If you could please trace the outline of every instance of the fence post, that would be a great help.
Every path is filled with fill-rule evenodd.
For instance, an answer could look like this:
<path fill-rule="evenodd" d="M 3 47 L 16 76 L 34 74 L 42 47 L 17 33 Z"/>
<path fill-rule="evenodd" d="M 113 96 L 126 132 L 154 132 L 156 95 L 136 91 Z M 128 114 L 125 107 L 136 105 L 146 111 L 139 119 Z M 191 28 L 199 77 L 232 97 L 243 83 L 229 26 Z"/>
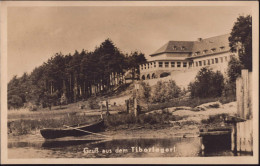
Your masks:
<path fill-rule="evenodd" d="M 135 96 L 134 101 L 134 114 L 136 118 L 138 114 L 137 111 L 137 100 Z"/>
<path fill-rule="evenodd" d="M 243 103 L 241 99 L 242 97 L 242 80 L 240 77 L 236 79 L 236 91 L 237 107 L 237 113 L 239 117 L 242 117 L 243 105 Z"/>
<path fill-rule="evenodd" d="M 107 117 L 109 114 L 110 116 L 109 109 L 108 106 L 109 108 L 108 104 L 108 100 L 106 100 L 106 113 Z"/>
<path fill-rule="evenodd" d="M 251 82 L 252 77 L 251 76 L 248 72 L 249 71 L 245 69 L 241 71 L 241 77 L 236 79 L 236 88 L 237 108 L 237 113 L 240 118 L 245 119 L 245 121 L 236 123 L 236 128 L 237 129 L 233 128 L 232 132 L 236 133 L 236 136 L 232 134 L 232 150 L 236 151 L 252 152 L 253 150 L 253 141 L 252 136 L 253 132 L 252 125 L 252 112 L 251 103 L 252 105 L 251 98 L 252 85 L 251 87 L 252 80 Z M 237 147 L 236 149 L 234 148 Z"/>
<path fill-rule="evenodd" d="M 236 154 L 237 150 L 237 124 L 235 121 L 232 125 L 231 140 L 231 150 L 235 152 Z"/>
<path fill-rule="evenodd" d="M 126 111 L 128 115 L 129 113 L 129 100 L 125 100 L 126 104 Z"/>
<path fill-rule="evenodd" d="M 138 105 L 137 101 L 138 93 L 137 95 L 139 88 L 139 84 L 137 83 L 135 83 L 134 97 L 134 114 L 136 118 L 138 115 L 137 105 Z"/>
<path fill-rule="evenodd" d="M 243 91 L 243 118 L 248 119 L 249 110 L 248 103 L 248 70 L 244 69 L 241 72 L 242 79 Z"/>
<path fill-rule="evenodd" d="M 100 100 L 100 105 L 101 117 L 103 120 L 103 104 L 102 106 L 103 102 L 101 101 Z"/>

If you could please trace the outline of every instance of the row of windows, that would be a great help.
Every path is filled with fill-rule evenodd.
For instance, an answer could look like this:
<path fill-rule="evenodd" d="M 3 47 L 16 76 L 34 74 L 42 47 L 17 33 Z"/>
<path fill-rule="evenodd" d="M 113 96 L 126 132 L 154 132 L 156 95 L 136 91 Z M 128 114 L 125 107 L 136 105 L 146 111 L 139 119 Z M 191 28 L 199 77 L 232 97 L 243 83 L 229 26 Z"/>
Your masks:
<path fill-rule="evenodd" d="M 206 49 L 202 51 L 202 54 L 206 54 L 209 53 L 209 50 Z M 201 51 L 197 51 L 192 55 L 196 56 L 201 54 Z M 217 49 L 215 48 L 213 48 L 210 50 L 212 54 L 213 53 L 216 52 Z M 222 45 L 219 49 L 221 50 L 219 51 L 222 51 L 226 48 L 223 46 Z"/>
<path fill-rule="evenodd" d="M 163 63 L 164 63 L 164 67 L 166 68 L 171 67 L 181 67 L 181 62 L 159 62 L 158 64 L 159 68 L 162 68 L 163 67 Z M 152 62 L 150 63 L 146 63 L 148 64 L 141 65 L 141 70 L 145 69 L 154 68 L 152 67 L 156 68 L 156 62 Z M 187 62 L 183 62 L 182 68 L 183 67 L 187 67 Z M 189 65 L 191 66 L 191 61 Z"/>
<path fill-rule="evenodd" d="M 152 69 L 152 67 L 156 68 L 156 62 L 152 62 L 142 65 L 141 66 L 141 70 L 148 68 L 149 70 L 150 66 Z"/>
<path fill-rule="evenodd" d="M 188 67 L 192 67 L 193 66 L 193 62 L 169 62 L 165 61 L 167 62 L 158 62 L 158 67 L 160 68 L 164 67 L 167 68 L 172 67 L 170 68 L 178 67 L 176 68 L 185 67 L 183 68 L 190 66 Z M 199 61 L 195 61 L 194 64 L 195 67 L 209 65 L 219 63 L 223 63 L 224 61 L 228 61 L 228 60 L 227 56 L 223 57 L 222 57 L 210 59 Z M 141 70 L 145 69 L 154 68 L 152 67 L 156 68 L 156 62 L 152 62 L 142 65 L 141 66 Z"/>
<path fill-rule="evenodd" d="M 171 67 L 176 67 L 174 66 L 178 67 L 181 67 L 181 62 L 169 62 L 171 63 L 167 62 L 164 62 L 164 67 L 167 68 L 170 66 Z M 163 62 L 159 62 L 159 67 L 162 68 L 163 66 Z M 187 62 L 183 62 L 183 67 L 187 67 Z"/>
<path fill-rule="evenodd" d="M 195 65 L 196 67 L 201 66 L 209 65 L 213 64 L 217 63 L 215 64 L 219 63 L 223 63 L 225 61 L 223 60 L 228 61 L 227 56 L 224 57 L 216 58 L 204 60 L 203 61 L 199 61 L 195 62 Z"/>

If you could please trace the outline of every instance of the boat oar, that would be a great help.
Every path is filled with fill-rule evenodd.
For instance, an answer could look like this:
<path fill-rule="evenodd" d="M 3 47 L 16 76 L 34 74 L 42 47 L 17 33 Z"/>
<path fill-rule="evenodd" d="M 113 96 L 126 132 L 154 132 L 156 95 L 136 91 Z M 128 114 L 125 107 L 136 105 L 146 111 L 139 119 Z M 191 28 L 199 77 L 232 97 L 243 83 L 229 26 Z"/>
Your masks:
<path fill-rule="evenodd" d="M 106 135 L 101 134 L 88 131 L 79 129 L 78 128 L 74 128 L 69 126 L 63 125 L 64 126 L 68 128 L 69 128 L 80 131 L 91 134 L 100 135 L 100 136 L 111 137 Z"/>

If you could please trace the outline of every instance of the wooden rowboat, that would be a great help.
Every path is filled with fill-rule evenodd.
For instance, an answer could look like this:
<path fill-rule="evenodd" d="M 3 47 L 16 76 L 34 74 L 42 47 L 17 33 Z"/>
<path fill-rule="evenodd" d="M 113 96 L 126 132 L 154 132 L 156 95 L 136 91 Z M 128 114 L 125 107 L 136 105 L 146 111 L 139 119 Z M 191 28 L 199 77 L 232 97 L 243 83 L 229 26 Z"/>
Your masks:
<path fill-rule="evenodd" d="M 64 137 L 70 136 L 74 136 L 76 137 L 86 135 L 93 133 L 100 132 L 104 130 L 104 120 L 102 119 L 97 122 L 92 124 L 82 124 L 70 126 L 68 126 L 64 128 L 48 128 L 40 130 L 41 135 L 46 139 L 52 139 Z"/>

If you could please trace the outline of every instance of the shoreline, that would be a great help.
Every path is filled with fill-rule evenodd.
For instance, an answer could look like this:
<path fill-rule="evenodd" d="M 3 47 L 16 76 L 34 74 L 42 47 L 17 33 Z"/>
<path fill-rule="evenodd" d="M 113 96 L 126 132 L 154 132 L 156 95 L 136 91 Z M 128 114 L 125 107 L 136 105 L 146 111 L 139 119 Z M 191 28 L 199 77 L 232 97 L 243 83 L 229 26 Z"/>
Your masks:
<path fill-rule="evenodd" d="M 208 108 L 202 111 L 181 110 L 173 111 L 170 107 L 166 113 L 162 111 L 158 110 L 143 115 L 139 117 L 138 122 L 132 122 L 133 117 L 126 115 L 117 114 L 113 114 L 111 117 L 106 119 L 105 131 L 99 133 L 101 134 L 111 136 L 111 139 L 123 139 L 146 138 L 153 138 L 192 137 L 198 137 L 200 129 L 205 128 L 211 128 L 227 126 L 224 122 L 225 116 L 229 115 L 233 115 L 236 111 L 236 102 L 232 102 L 230 103 L 224 104 L 217 108 Z M 75 116 L 67 117 L 65 116 L 63 120 L 67 120 L 61 123 L 61 120 L 57 121 L 53 121 L 50 119 L 39 121 L 26 121 L 20 124 L 19 120 L 12 128 L 15 129 L 19 129 L 20 135 L 17 130 L 8 134 L 8 141 L 23 141 L 40 140 L 44 141 L 44 139 L 40 133 L 40 129 L 45 126 L 47 122 L 57 126 L 62 126 L 62 123 L 74 123 L 78 120 L 84 121 L 95 121 L 97 117 L 85 116 Z M 77 139 L 89 139 L 104 138 L 106 137 L 98 136 L 93 134 L 80 137 L 74 137 Z M 40 124 L 38 123 L 43 123 L 38 126 L 33 126 Z M 23 132 L 25 130 L 28 132 Z"/>
<path fill-rule="evenodd" d="M 13 135 L 8 135 L 8 143 L 17 142 L 31 142 L 38 141 L 42 142 L 47 141 L 59 141 L 80 140 L 93 140 L 97 139 L 106 140 L 112 140 L 133 139 L 157 139 L 178 138 L 182 138 L 199 137 L 199 128 L 197 127 L 193 129 L 187 129 L 189 128 L 183 129 L 178 129 L 175 127 L 163 127 L 165 128 L 157 129 L 149 129 L 145 128 L 139 129 L 134 128 L 125 130 L 124 129 L 114 130 L 110 130 L 98 133 L 108 136 L 109 137 L 103 137 L 97 136 L 93 134 L 79 137 L 68 137 L 53 139 L 44 139 L 41 135 L 39 130 L 34 134 L 28 134 L 15 136 Z"/>

